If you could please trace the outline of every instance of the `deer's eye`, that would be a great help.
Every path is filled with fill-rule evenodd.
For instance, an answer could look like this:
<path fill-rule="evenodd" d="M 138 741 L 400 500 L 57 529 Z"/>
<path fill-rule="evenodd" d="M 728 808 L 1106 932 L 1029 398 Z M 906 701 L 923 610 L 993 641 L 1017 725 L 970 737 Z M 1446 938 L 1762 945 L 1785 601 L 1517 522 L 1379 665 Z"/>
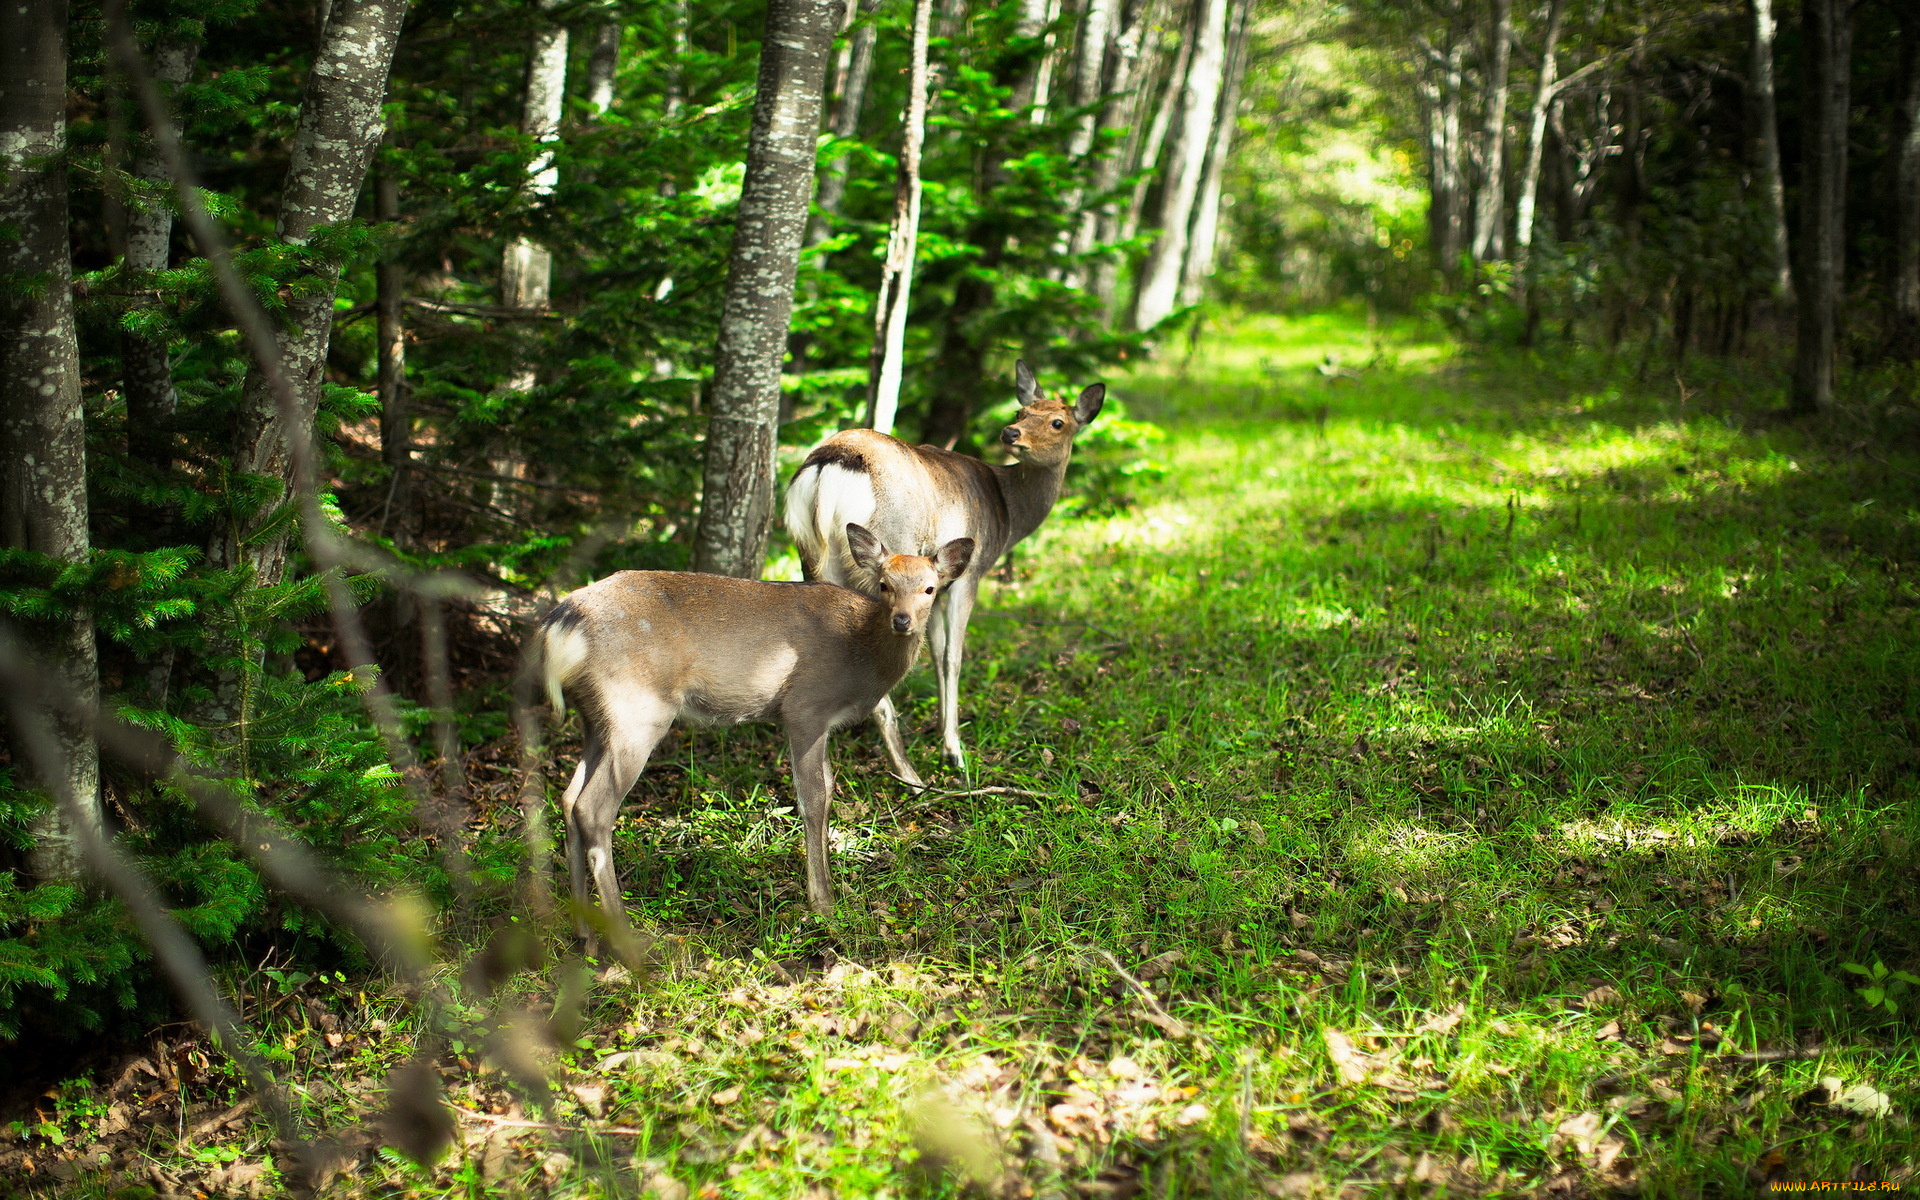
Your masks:
<path fill-rule="evenodd" d="M 925 589 L 925 594 L 934 594 L 936 589 L 930 586 Z"/>
<path fill-rule="evenodd" d="M 1064 421 L 1056 418 L 1051 423 L 1053 428 L 1057 430 L 1064 428 Z"/>

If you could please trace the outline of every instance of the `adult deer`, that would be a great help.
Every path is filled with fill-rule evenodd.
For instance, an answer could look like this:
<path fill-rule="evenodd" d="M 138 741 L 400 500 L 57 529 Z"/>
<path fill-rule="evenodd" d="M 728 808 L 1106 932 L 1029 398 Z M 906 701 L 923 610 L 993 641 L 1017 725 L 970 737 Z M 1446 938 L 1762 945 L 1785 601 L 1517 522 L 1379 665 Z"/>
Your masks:
<path fill-rule="evenodd" d="M 913 446 L 869 429 L 844 430 L 814 449 L 796 474 L 786 494 L 785 524 L 798 549 L 806 577 L 855 586 L 855 564 L 842 531 L 850 522 L 864 525 L 889 544 L 922 555 L 951 538 L 971 538 L 975 548 L 968 571 L 944 592 L 928 626 L 938 684 L 944 756 L 956 766 L 966 766 L 958 728 L 958 685 L 966 631 L 982 579 L 1002 554 L 1037 529 L 1057 502 L 1076 435 L 1096 418 L 1105 397 L 1104 384 L 1090 385 L 1070 407 L 1041 396 L 1029 365 L 1019 360 L 1014 374 L 1020 414 L 1001 431 L 1000 441 L 1016 461 L 1003 467 L 932 446 Z M 907 756 L 891 698 L 882 698 L 873 711 L 894 773 L 912 786 L 925 786 Z"/>
<path fill-rule="evenodd" d="M 857 590 L 826 584 L 779 583 L 682 572 L 622 571 L 569 595 L 544 618 L 538 634 L 547 690 L 557 712 L 570 700 L 581 713 L 585 735 L 583 757 L 562 800 L 577 928 L 589 940 L 587 882 L 590 875 L 612 928 L 625 930 L 625 912 L 611 858 L 611 832 L 621 804 L 676 716 L 716 723 L 774 721 L 784 725 L 805 833 L 808 899 L 817 912 L 829 912 L 834 904 L 826 835 L 832 783 L 826 744 L 830 731 L 868 715 L 915 662 L 938 591 L 964 575 L 974 548 L 969 538 L 948 539 L 933 556 L 895 555 L 869 531 L 852 524 L 843 533 Z"/>

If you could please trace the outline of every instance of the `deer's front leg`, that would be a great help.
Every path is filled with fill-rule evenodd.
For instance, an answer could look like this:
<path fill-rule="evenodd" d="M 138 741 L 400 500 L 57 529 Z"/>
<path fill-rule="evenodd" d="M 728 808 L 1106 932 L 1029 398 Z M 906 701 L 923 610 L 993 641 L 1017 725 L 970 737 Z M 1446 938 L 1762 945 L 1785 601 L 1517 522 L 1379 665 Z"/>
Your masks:
<path fill-rule="evenodd" d="M 943 755 L 949 763 L 964 771 L 966 767 L 966 755 L 959 735 L 958 690 L 967 627 L 977 594 L 978 578 L 964 575 L 948 588 L 936 609 L 930 629 L 938 685 Z"/>
<path fill-rule="evenodd" d="M 873 720 L 878 727 L 892 773 L 903 782 L 916 789 L 921 789 L 926 786 L 908 756 L 906 746 L 898 725 L 897 712 L 889 695 L 882 698 L 873 711 Z"/>
<path fill-rule="evenodd" d="M 833 911 L 834 895 L 829 859 L 828 822 L 831 798 L 832 778 L 827 758 L 827 728 L 823 725 L 816 728 L 789 727 L 789 742 L 796 794 L 804 826 L 806 852 L 807 890 L 810 906 L 821 916 L 829 915 Z"/>

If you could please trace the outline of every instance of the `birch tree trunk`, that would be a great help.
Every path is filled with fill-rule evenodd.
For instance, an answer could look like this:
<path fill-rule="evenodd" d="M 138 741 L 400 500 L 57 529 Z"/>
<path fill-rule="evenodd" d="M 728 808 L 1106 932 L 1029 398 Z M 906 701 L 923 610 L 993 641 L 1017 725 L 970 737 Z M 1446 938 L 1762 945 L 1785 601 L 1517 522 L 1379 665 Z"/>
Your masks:
<path fill-rule="evenodd" d="M 840 0 L 769 0 L 745 179 L 739 204 L 717 348 L 706 447 L 702 509 L 694 545 L 694 570 L 757 579 L 763 567 L 771 520 L 781 373 L 799 258 L 815 176 L 815 149 L 828 62 L 841 8 Z"/>
<path fill-rule="evenodd" d="M 1527 150 L 1516 199 L 1514 243 L 1516 264 L 1515 285 L 1520 298 L 1524 299 L 1530 284 L 1531 252 L 1546 139 L 1548 116 L 1556 93 L 1557 61 L 1557 43 L 1562 26 L 1563 0 L 1550 0 L 1542 55 L 1535 92 L 1530 111 Z"/>
<path fill-rule="evenodd" d="M 64 167 L 68 6 L 65 0 L 17 0 L 0 7 L 0 218 L 11 234 L 0 240 L 0 535 L 0 544 L 70 562 L 83 561 L 90 553 L 81 378 L 72 300 L 67 181 Z M 36 781 L 57 796 L 69 788 L 78 812 L 57 803 L 31 822 L 27 869 L 39 881 L 73 880 L 83 873 L 78 838 L 101 829 L 97 749 L 81 723 L 56 715 L 51 722 L 60 750 L 59 777 Z M 84 608 L 63 621 L 46 623 L 33 639 L 52 670 L 49 686 L 84 708 L 98 702 L 98 672 L 92 617 Z"/>
<path fill-rule="evenodd" d="M 837 65 L 835 94 L 829 130 L 836 139 L 849 140 L 856 136 L 873 65 L 877 33 L 872 21 L 856 26 L 849 36 L 843 62 Z M 840 154 L 822 167 L 815 214 L 809 225 L 807 245 L 815 245 L 829 237 L 844 200 L 848 174 L 847 158 Z M 858 13 L 871 14 L 878 0 L 848 0 L 848 21 L 856 20 Z"/>
<path fill-rule="evenodd" d="M 122 325 L 123 384 L 126 396 L 129 452 L 164 472 L 171 464 L 173 434 L 169 427 L 177 407 L 177 396 L 171 376 L 167 339 Z M 141 139 L 132 164 L 132 174 L 137 182 L 127 218 L 125 265 L 129 284 L 137 296 L 131 315 L 153 306 L 156 296 L 149 280 L 150 273 L 167 270 L 172 228 L 172 176 L 150 136 Z M 164 95 L 171 96 L 190 79 L 199 48 L 199 41 L 163 36 L 155 41 L 151 70 Z"/>
<path fill-rule="evenodd" d="M 406 8 L 406 0 L 333 0 L 322 40 L 304 90 L 276 232 L 282 241 L 295 247 L 307 244 L 317 230 L 349 221 L 383 130 L 382 110 L 392 58 Z M 293 288 L 286 318 L 276 333 L 277 348 L 294 392 L 294 411 L 282 413 L 266 373 L 256 366 L 248 374 L 237 419 L 233 454 L 235 470 L 278 479 L 290 493 L 295 483 L 290 442 L 311 440 L 331 331 L 339 265 L 320 261 Z M 251 565 L 258 586 L 277 584 L 285 574 L 288 534 L 284 531 L 250 541 L 249 536 L 268 516 L 262 513 L 242 528 L 229 531 L 212 544 L 210 558 L 218 565 Z"/>
<path fill-rule="evenodd" d="M 558 139 L 564 102 L 569 36 L 565 26 L 549 25 L 537 30 L 529 59 L 519 131 L 542 146 L 529 166 L 527 194 L 535 203 L 552 194 L 558 182 L 558 170 L 551 147 Z M 508 308 L 543 310 L 550 305 L 552 252 L 529 239 L 518 236 L 510 241 L 503 255 L 501 278 L 501 304 Z M 525 390 L 533 385 L 532 371 L 525 370 L 508 385 L 514 390 Z"/>
<path fill-rule="evenodd" d="M 1189 23 L 1158 94 L 1158 102 L 1152 109 L 1152 118 L 1142 131 L 1137 118 L 1148 110 L 1144 106 L 1152 95 L 1146 89 L 1147 80 L 1143 72 L 1142 91 L 1133 129 L 1140 136 L 1130 139 L 1129 153 L 1124 158 L 1126 173 L 1151 172 L 1157 167 L 1165 141 L 1179 107 L 1179 97 L 1192 55 L 1195 36 Z M 1103 225 L 1101 241 L 1127 242 L 1136 235 L 1144 210 L 1150 179 L 1143 174 L 1134 187 L 1125 208 L 1117 208 L 1113 220 Z M 1109 314 L 1109 320 L 1117 319 L 1121 263 L 1116 257 L 1107 257 L 1095 269 L 1092 289 Z"/>
<path fill-rule="evenodd" d="M 1461 257 L 1467 249 L 1467 188 L 1462 111 L 1464 80 L 1462 48 L 1450 33 L 1444 51 L 1422 44 L 1428 61 L 1418 81 L 1427 129 L 1429 186 L 1429 242 L 1436 269 L 1449 280 L 1458 278 Z"/>
<path fill-rule="evenodd" d="M 928 104 L 928 45 L 931 21 L 931 0 L 915 0 L 913 22 L 908 110 L 900 160 L 894 212 L 877 307 L 876 336 L 870 371 L 870 391 L 866 425 L 880 432 L 891 433 L 898 408 L 904 365 L 904 345 L 922 199 L 921 158 Z"/>
<path fill-rule="evenodd" d="M 1099 134 L 1135 125 L 1145 111 L 1144 90 L 1146 57 L 1142 52 L 1143 38 L 1160 10 L 1160 0 L 1130 0 L 1127 24 L 1109 37 L 1108 69 L 1099 85 L 1113 96 L 1097 115 L 1087 149 L 1097 144 Z M 1108 199 L 1097 209 L 1083 210 L 1068 249 L 1076 259 L 1090 252 L 1098 242 L 1103 227 L 1117 228 L 1118 213 L 1115 204 Z M 1097 197 L 1113 192 L 1127 166 L 1124 148 L 1112 147 L 1097 161 L 1092 188 Z M 1081 282 L 1073 271 L 1065 277 L 1076 286 Z"/>
<path fill-rule="evenodd" d="M 1843 268 L 1847 117 L 1849 104 L 1851 31 L 1850 0 L 1803 0 L 1803 51 L 1806 61 L 1801 204 L 1800 256 L 1795 278 L 1798 306 L 1797 336 L 1790 409 L 1800 416 L 1822 412 L 1832 407 Z"/>
<path fill-rule="evenodd" d="M 1920 14 L 1908 8 L 1903 15 L 1903 39 L 1908 84 L 1903 104 L 1906 128 L 1898 150 L 1895 195 L 1894 329 L 1892 343 L 1896 354 L 1909 358 L 1920 358 Z"/>
<path fill-rule="evenodd" d="M 1159 215 L 1160 234 L 1143 267 L 1134 316 L 1135 329 L 1150 330 L 1175 309 L 1189 245 L 1192 215 L 1200 188 L 1225 68 L 1226 19 L 1229 0 L 1196 0 L 1201 7 L 1193 53 L 1187 71 L 1178 129 L 1170 147 Z"/>
<path fill-rule="evenodd" d="M 995 273 L 1005 257 L 1009 238 L 1005 224 L 989 202 L 967 229 L 967 241 L 979 251 L 973 262 L 962 269 L 955 284 L 935 360 L 928 413 L 921 432 L 921 441 L 940 446 L 953 446 L 966 438 L 982 380 L 987 376 L 987 345 L 973 318 L 992 306 L 996 297 Z M 1023 0 L 1008 49 L 999 55 L 994 81 L 1009 92 L 1008 108 L 1017 113 L 1030 107 L 1036 92 L 1047 9 L 1046 0 Z M 986 199 L 1007 177 L 1002 144 L 996 140 L 983 148 L 974 182 L 974 194 Z"/>
<path fill-rule="evenodd" d="M 1180 298 L 1183 305 L 1197 304 L 1203 297 L 1206 282 L 1214 273 L 1225 168 L 1230 158 L 1236 128 L 1241 86 L 1247 59 L 1247 44 L 1252 0 L 1242 0 L 1235 11 L 1228 47 L 1225 75 L 1214 131 L 1195 213 L 1189 247 L 1183 272 Z"/>
<path fill-rule="evenodd" d="M 1502 258 L 1505 253 L 1504 230 L 1504 167 L 1506 112 L 1512 37 L 1511 0 L 1492 0 L 1492 25 L 1482 139 L 1482 173 L 1476 201 L 1472 255 L 1476 263 Z"/>
<path fill-rule="evenodd" d="M 614 102 L 622 28 L 617 21 L 603 21 L 596 26 L 587 65 L 586 100 L 592 112 L 600 116 L 611 110 Z"/>
<path fill-rule="evenodd" d="M 1771 0 L 1749 0 L 1749 12 L 1752 20 L 1747 96 L 1752 137 L 1751 157 L 1766 224 L 1766 250 L 1770 257 L 1773 299 L 1786 304 L 1792 300 L 1793 283 L 1778 132 L 1773 52 L 1776 27 Z"/>

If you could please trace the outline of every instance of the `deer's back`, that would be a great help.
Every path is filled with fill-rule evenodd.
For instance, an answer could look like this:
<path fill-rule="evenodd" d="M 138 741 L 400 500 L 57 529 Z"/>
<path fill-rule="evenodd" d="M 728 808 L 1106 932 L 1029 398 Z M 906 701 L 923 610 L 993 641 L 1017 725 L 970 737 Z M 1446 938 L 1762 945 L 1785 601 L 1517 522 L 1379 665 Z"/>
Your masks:
<path fill-rule="evenodd" d="M 930 446 L 913 446 L 870 429 L 856 429 L 840 432 L 813 451 L 801 467 L 788 494 L 788 525 L 811 569 L 828 580 L 845 582 L 848 568 L 844 528 L 848 522 L 864 525 L 895 553 L 931 555 L 948 542 L 963 537 L 974 539 L 975 549 L 967 574 L 983 575 L 1006 548 L 1010 526 L 1005 502 L 992 468 L 978 459 Z"/>

